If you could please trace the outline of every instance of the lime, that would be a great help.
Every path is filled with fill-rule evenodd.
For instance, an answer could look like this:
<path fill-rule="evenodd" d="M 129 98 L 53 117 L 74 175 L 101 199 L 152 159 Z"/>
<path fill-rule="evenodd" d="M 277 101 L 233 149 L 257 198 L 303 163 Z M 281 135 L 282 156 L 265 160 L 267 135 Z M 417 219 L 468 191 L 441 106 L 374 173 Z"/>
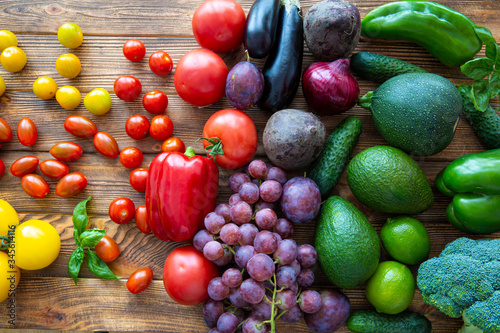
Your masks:
<path fill-rule="evenodd" d="M 74 23 L 65 23 L 59 27 L 57 35 L 59 42 L 64 46 L 73 49 L 78 47 L 82 44 L 83 40 L 83 35 L 82 31 L 78 25 Z"/>
<path fill-rule="evenodd" d="M 111 106 L 111 98 L 109 92 L 102 88 L 95 88 L 87 94 L 84 98 L 84 105 L 87 110 L 93 114 L 98 115 L 102 115 L 106 113 L 110 110 Z"/>
<path fill-rule="evenodd" d="M 408 308 L 413 298 L 415 290 L 415 280 L 409 268 L 403 264 L 395 261 L 384 261 L 379 264 L 375 272 L 366 283 L 365 290 L 366 297 L 378 312 L 389 314 L 396 314 L 401 312 Z"/>
<path fill-rule="evenodd" d="M 428 233 L 426 229 L 422 223 L 416 219 L 408 216 L 395 216 L 397 217 L 389 218 L 382 228 L 380 234 L 381 241 L 384 247 L 391 257 L 402 263 L 410 265 L 421 263 L 428 258 L 430 250 L 430 241 Z"/>
<path fill-rule="evenodd" d="M 16 46 L 18 45 L 18 41 L 16 36 L 15 35 L 15 34 L 10 31 L 6 30 L 0 30 L 0 52 L 1 52 L 6 48 L 12 46 Z"/>

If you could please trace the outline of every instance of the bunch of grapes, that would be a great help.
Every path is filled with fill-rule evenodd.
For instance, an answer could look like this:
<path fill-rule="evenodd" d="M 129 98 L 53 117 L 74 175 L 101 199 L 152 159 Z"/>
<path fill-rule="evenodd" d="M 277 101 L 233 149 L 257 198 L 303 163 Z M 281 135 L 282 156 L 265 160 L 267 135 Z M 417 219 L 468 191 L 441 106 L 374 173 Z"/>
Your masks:
<path fill-rule="evenodd" d="M 293 233 L 293 225 L 288 219 L 278 216 L 279 200 L 282 194 L 283 185 L 287 182 L 287 176 L 284 170 L 260 160 L 254 160 L 248 165 L 247 172 L 235 172 L 229 179 L 229 187 L 234 193 L 230 198 L 228 204 L 219 204 L 204 220 L 205 228 L 197 233 L 193 240 L 194 245 L 205 257 L 218 265 L 226 268 L 221 277 L 214 278 L 209 284 L 208 289 L 209 298 L 204 304 L 203 310 L 205 322 L 212 332 L 229 333 L 234 332 L 240 327 L 244 333 L 263 332 L 275 332 L 276 320 L 279 318 L 287 323 L 295 323 L 301 320 L 303 313 L 310 314 L 316 313 L 322 308 L 322 296 L 316 290 L 304 290 L 313 284 L 315 278 L 313 268 L 317 260 L 317 253 L 313 246 L 308 244 L 299 245 L 291 237 Z"/>

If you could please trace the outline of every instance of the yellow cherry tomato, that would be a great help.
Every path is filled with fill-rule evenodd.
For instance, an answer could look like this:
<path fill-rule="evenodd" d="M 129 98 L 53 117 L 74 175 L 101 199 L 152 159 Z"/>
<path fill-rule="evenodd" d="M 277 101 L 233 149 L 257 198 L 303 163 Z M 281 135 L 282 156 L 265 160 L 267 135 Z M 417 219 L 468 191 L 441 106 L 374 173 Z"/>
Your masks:
<path fill-rule="evenodd" d="M 38 78 L 37 78 L 33 84 L 33 91 L 37 97 L 38 97 L 45 100 L 53 98 L 57 92 L 58 86 L 55 80 L 47 76 L 42 76 Z"/>
<path fill-rule="evenodd" d="M 22 70 L 27 62 L 27 56 L 23 50 L 16 46 L 10 46 L 3 50 L 0 56 L 0 62 L 3 67 L 8 71 L 13 72 L 18 72 Z"/>
<path fill-rule="evenodd" d="M 14 33 L 10 31 L 6 30 L 0 30 L 0 52 L 1 52 L 8 47 L 13 46 L 17 46 L 18 44 L 18 40 Z"/>
<path fill-rule="evenodd" d="M 63 108 L 68 110 L 72 110 L 78 107 L 81 101 L 81 95 L 80 91 L 76 88 L 72 86 L 63 86 L 57 90 L 55 98 L 58 102 Z"/>
<path fill-rule="evenodd" d="M 78 25 L 74 23 L 65 23 L 59 27 L 57 35 L 60 43 L 64 46 L 68 48 L 73 48 L 71 49 L 78 48 L 82 44 L 83 40 L 83 35 L 82 31 Z"/>
<path fill-rule="evenodd" d="M 14 238 L 12 242 L 15 245 L 9 249 L 10 253 L 14 255 L 16 265 L 20 268 L 26 270 L 36 270 L 44 268 L 50 265 L 59 255 L 61 242 L 59 234 L 53 226 L 47 222 L 39 220 L 30 220 L 20 224 L 16 229 Z"/>
<path fill-rule="evenodd" d="M 84 105 L 89 112 L 96 115 L 102 115 L 106 113 L 110 110 L 111 106 L 111 98 L 109 92 L 102 88 L 95 88 L 87 94 L 84 98 Z"/>
<path fill-rule="evenodd" d="M 15 210 L 7 201 L 0 199 L 0 236 L 11 236 L 14 231 L 15 227 L 19 224 L 19 218 L 17 213 Z M 11 231 L 11 235 L 9 235 L 9 231 Z"/>
<path fill-rule="evenodd" d="M 65 78 L 71 79 L 76 77 L 80 73 L 81 67 L 81 63 L 79 59 L 76 55 L 69 53 L 65 53 L 58 57 L 55 64 L 58 73 Z"/>
<path fill-rule="evenodd" d="M 6 85 L 4 80 L 0 75 L 0 96 L 2 96 L 6 89 Z"/>
<path fill-rule="evenodd" d="M 4 301 L 10 296 L 15 296 L 15 289 L 19 282 L 21 275 L 20 269 L 16 266 L 13 258 L 10 258 L 8 254 L 4 252 L 0 252 L 0 302 Z"/>

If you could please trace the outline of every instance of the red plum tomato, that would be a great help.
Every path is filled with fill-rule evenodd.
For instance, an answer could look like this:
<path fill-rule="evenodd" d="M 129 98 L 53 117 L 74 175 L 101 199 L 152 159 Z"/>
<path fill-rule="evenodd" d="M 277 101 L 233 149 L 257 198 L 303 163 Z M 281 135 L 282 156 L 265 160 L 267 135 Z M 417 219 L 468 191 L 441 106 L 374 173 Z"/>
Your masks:
<path fill-rule="evenodd" d="M 131 39 L 124 43 L 123 48 L 123 53 L 126 58 L 131 61 L 136 62 L 141 61 L 144 57 L 146 53 L 146 49 L 143 43 L 140 41 L 136 39 Z"/>
<path fill-rule="evenodd" d="M 163 92 L 158 90 L 154 90 L 148 92 L 143 96 L 142 103 L 146 111 L 152 114 L 159 114 L 163 113 L 167 109 L 168 103 L 168 99 L 167 95 Z"/>
<path fill-rule="evenodd" d="M 120 252 L 119 246 L 116 241 L 112 238 L 106 235 L 104 235 L 95 247 L 95 251 L 99 258 L 108 263 L 114 260 L 119 256 Z"/>
<path fill-rule="evenodd" d="M 46 176 L 53 179 L 60 179 L 69 173 L 69 167 L 64 163 L 60 161 L 54 159 L 51 159 L 43 161 L 39 164 L 40 171 Z"/>
<path fill-rule="evenodd" d="M 82 173 L 78 172 L 69 173 L 61 178 L 56 186 L 55 193 L 57 196 L 66 198 L 73 197 L 79 194 L 84 191 L 87 185 L 87 179 Z"/>
<path fill-rule="evenodd" d="M 67 162 L 70 161 L 74 161 L 78 159 L 82 156 L 83 152 L 82 148 L 79 144 L 72 142 L 61 142 L 52 146 L 49 152 L 52 156 L 58 160 Z"/>
<path fill-rule="evenodd" d="M 139 167 L 142 163 L 143 159 L 143 155 L 142 151 L 138 148 L 134 147 L 126 147 L 121 151 L 119 155 L 119 159 L 121 163 L 124 167 L 133 169 Z"/>
<path fill-rule="evenodd" d="M 0 142 L 7 142 L 11 141 L 13 137 L 13 133 L 11 128 L 7 122 L 4 119 L 0 118 Z"/>
<path fill-rule="evenodd" d="M 102 156 L 113 159 L 119 156 L 119 149 L 118 144 L 113 136 L 106 132 L 101 131 L 96 133 L 93 139 L 93 144 L 96 149 Z"/>
<path fill-rule="evenodd" d="M 137 99 L 140 95 L 142 91 L 142 85 L 140 81 L 136 78 L 132 76 L 120 76 L 115 80 L 114 85 L 114 91 L 118 98 L 125 101 L 133 101 Z"/>
<path fill-rule="evenodd" d="M 167 52 L 163 51 L 156 51 L 150 56 L 149 61 L 149 66 L 152 72 L 159 76 L 166 76 L 172 71 L 173 67 L 173 62 L 171 58 Z"/>
<path fill-rule="evenodd" d="M 21 186 L 26 193 L 30 196 L 34 198 L 45 198 L 48 194 L 50 190 L 49 186 L 46 180 L 40 176 L 36 174 L 27 174 L 21 178 Z"/>
<path fill-rule="evenodd" d="M 169 137 L 163 141 L 162 146 L 161 145 L 162 152 L 177 152 L 184 153 L 186 149 L 184 143 L 180 138 L 176 137 Z"/>
<path fill-rule="evenodd" d="M 136 294 L 141 292 L 148 288 L 151 283 L 153 279 L 153 271 L 149 268 L 140 268 L 132 273 L 132 275 L 128 279 L 126 285 L 127 289 L 133 294 Z"/>
<path fill-rule="evenodd" d="M 95 135 L 98 131 L 96 124 L 90 119 L 84 116 L 78 115 L 73 115 L 67 117 L 64 123 L 64 127 L 67 132 L 76 137 L 81 138 L 89 138 Z"/>
<path fill-rule="evenodd" d="M 129 181 L 131 185 L 136 191 L 141 192 L 145 192 L 146 190 L 146 185 L 149 172 L 149 168 L 137 168 L 132 171 L 129 176 Z"/>
<path fill-rule="evenodd" d="M 123 196 L 112 201 L 109 207 L 109 211 L 108 212 L 111 220 L 118 224 L 125 224 L 129 222 L 134 218 L 135 212 L 135 206 L 132 200 Z"/>
<path fill-rule="evenodd" d="M 135 221 L 138 228 L 141 232 L 145 234 L 149 234 L 151 231 L 148 221 L 147 213 L 147 209 L 145 205 L 142 205 L 137 207 L 135 214 Z"/>
<path fill-rule="evenodd" d="M 37 157 L 33 156 L 25 156 L 18 159 L 12 163 L 10 168 L 11 174 L 17 177 L 23 177 L 23 176 L 34 172 L 38 166 L 39 164 L 39 160 Z"/>
<path fill-rule="evenodd" d="M 129 117 L 126 122 L 125 126 L 125 130 L 128 136 L 136 140 L 140 140 L 146 137 L 149 132 L 150 124 L 149 120 L 143 115 L 136 114 Z"/>
<path fill-rule="evenodd" d="M 0 159 L 0 178 L 4 175 L 5 171 L 5 166 L 4 162 Z"/>
<path fill-rule="evenodd" d="M 151 121 L 151 125 L 149 131 L 150 134 L 155 140 L 162 141 L 166 139 L 172 135 L 174 127 L 172 120 L 168 116 L 164 115 L 156 115 Z"/>
<path fill-rule="evenodd" d="M 35 124 L 31 119 L 27 117 L 23 117 L 19 123 L 17 129 L 17 135 L 19 140 L 22 145 L 27 146 L 32 146 L 36 143 L 38 136 L 37 128 Z"/>

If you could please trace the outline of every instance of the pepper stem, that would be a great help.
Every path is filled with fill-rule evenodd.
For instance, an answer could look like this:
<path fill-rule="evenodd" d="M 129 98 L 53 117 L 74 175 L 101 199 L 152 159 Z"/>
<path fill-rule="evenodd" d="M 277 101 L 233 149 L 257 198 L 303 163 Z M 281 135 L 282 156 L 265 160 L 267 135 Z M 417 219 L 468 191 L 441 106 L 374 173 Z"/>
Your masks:
<path fill-rule="evenodd" d="M 194 148 L 189 146 L 186 149 L 185 153 L 184 154 L 188 157 L 192 157 L 196 155 L 195 152 Z"/>
<path fill-rule="evenodd" d="M 372 98 L 374 94 L 374 91 L 370 91 L 358 100 L 358 105 L 364 108 L 369 110 L 372 103 Z"/>

